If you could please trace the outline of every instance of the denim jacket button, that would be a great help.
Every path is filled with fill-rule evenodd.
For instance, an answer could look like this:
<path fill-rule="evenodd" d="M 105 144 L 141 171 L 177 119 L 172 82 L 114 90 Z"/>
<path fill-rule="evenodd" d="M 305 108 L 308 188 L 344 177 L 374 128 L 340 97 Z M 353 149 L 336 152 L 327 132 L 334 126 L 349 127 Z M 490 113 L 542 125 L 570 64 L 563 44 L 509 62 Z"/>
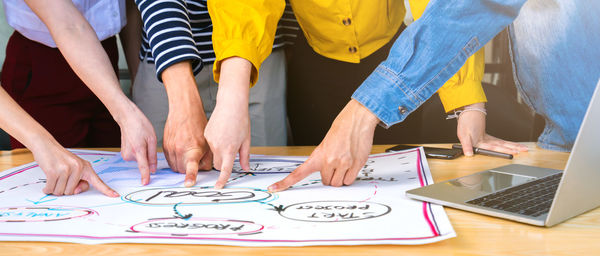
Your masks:
<path fill-rule="evenodd" d="M 401 105 L 398 109 L 401 114 L 405 114 L 407 111 L 408 110 L 404 107 L 402 106 Z"/>

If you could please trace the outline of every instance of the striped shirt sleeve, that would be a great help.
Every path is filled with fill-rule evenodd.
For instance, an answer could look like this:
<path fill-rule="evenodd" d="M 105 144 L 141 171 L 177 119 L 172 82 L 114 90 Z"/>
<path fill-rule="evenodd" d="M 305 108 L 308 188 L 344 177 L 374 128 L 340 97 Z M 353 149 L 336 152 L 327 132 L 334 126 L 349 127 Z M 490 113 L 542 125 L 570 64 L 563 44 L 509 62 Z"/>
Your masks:
<path fill-rule="evenodd" d="M 154 59 L 156 70 L 157 79 L 162 82 L 161 76 L 163 71 L 170 66 L 177 63 L 188 60 L 192 61 L 192 68 L 200 70 L 202 65 L 202 59 L 194 41 L 191 28 L 185 1 L 181 0 L 135 0 L 141 14 L 144 28 L 147 35 L 148 42 Z"/>

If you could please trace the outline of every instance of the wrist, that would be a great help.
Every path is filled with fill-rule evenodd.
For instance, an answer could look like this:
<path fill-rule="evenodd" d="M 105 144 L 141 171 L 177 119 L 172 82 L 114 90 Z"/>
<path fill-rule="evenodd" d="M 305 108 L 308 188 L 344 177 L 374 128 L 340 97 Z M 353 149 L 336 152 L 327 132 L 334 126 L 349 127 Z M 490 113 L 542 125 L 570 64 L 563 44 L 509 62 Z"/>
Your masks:
<path fill-rule="evenodd" d="M 187 111 L 193 109 L 198 109 L 203 111 L 202 101 L 200 97 L 192 70 L 191 65 L 189 61 L 174 64 L 163 71 L 162 76 L 163 82 L 167 93 L 169 108 L 169 112 L 178 113 L 182 111 Z"/>
<path fill-rule="evenodd" d="M 54 148 L 62 148 L 62 145 L 61 145 L 45 130 L 41 131 L 32 131 L 30 135 L 29 133 L 24 140 L 23 143 L 35 156 L 39 152 L 50 152 Z"/>
<path fill-rule="evenodd" d="M 106 107 L 113 118 L 118 124 L 121 124 L 123 120 L 127 118 L 127 116 L 134 112 L 136 107 L 134 103 L 130 100 L 124 95 L 115 95 L 115 97 L 111 97 L 108 101 L 103 102 Z"/>
<path fill-rule="evenodd" d="M 224 60 L 221 64 L 221 77 L 217 94 L 217 107 L 222 105 L 235 106 L 238 110 L 242 110 L 244 106 L 247 109 L 249 99 L 250 79 L 252 64 L 245 59 L 237 57 L 232 57 Z"/>
<path fill-rule="evenodd" d="M 473 111 L 482 113 L 485 117 L 487 114 L 484 101 L 479 103 L 476 103 L 464 106 L 453 110 L 447 115 L 446 119 L 452 119 L 457 118 L 458 120 L 463 113 Z"/>
<path fill-rule="evenodd" d="M 347 104 L 349 108 L 352 112 L 352 116 L 353 116 L 359 120 L 359 122 L 365 125 L 370 128 L 375 128 L 380 121 L 378 117 L 374 114 L 367 108 L 357 101 L 353 99 Z"/>

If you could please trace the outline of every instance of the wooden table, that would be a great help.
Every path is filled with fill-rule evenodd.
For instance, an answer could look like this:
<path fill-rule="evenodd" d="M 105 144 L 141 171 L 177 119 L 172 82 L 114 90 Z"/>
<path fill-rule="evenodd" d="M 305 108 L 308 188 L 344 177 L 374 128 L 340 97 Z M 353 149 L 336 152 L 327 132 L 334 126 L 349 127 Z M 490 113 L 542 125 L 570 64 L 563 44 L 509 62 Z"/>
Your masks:
<path fill-rule="evenodd" d="M 600 208 L 596 209 L 560 224 L 552 228 L 537 227 L 448 208 L 447 212 L 458 237 L 432 244 L 415 246 L 382 245 L 368 246 L 321 246 L 296 248 L 288 247 L 274 247 L 256 248 L 225 246 L 137 244 L 119 244 L 87 245 L 64 243 L 40 242 L 0 242 L 0 255 L 30 255 L 34 254 L 55 255 L 88 255 L 92 254 L 109 255 L 141 254 L 148 255 L 165 255 L 169 254 L 188 255 L 335 255 L 461 255 L 600 255 Z M 454 160 L 428 160 L 434 178 L 436 182 L 458 177 L 482 170 L 512 163 L 517 163 L 557 169 L 564 168 L 569 154 L 538 149 L 533 143 L 528 143 L 530 151 L 518 155 L 512 160 L 484 156 L 464 157 Z M 0 155 L 0 171 L 33 161 L 32 155 L 26 150 L 2 151 Z M 257 154 L 288 155 L 308 155 L 314 147 L 255 147 L 250 152 Z M 373 148 L 373 153 L 382 153 L 387 146 L 380 145 Z M 450 145 L 433 145 L 448 147 Z M 115 151 L 119 149 L 107 149 Z"/>

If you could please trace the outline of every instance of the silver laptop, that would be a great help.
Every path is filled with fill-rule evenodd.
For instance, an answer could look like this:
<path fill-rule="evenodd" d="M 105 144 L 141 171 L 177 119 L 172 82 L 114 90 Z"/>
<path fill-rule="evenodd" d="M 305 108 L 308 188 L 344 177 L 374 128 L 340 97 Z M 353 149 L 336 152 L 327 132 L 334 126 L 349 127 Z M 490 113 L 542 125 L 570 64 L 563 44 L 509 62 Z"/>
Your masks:
<path fill-rule="evenodd" d="M 571 153 L 564 171 L 523 165 L 512 164 L 480 172 L 467 176 L 407 191 L 407 197 L 465 210 L 540 226 L 552 226 L 585 212 L 600 206 L 600 107 L 599 82 L 592 97 Z"/>

